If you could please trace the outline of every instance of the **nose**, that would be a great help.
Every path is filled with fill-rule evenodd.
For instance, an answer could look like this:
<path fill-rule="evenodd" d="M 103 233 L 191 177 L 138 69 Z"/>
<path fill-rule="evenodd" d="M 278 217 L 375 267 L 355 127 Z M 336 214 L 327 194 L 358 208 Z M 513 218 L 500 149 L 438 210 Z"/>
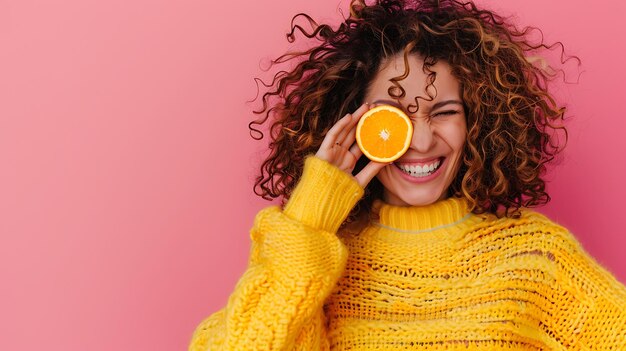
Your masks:
<path fill-rule="evenodd" d="M 432 128 L 429 123 L 420 118 L 414 122 L 413 134 L 411 142 L 411 147 L 417 151 L 421 153 L 425 153 L 429 151 L 432 147 L 435 141 Z"/>

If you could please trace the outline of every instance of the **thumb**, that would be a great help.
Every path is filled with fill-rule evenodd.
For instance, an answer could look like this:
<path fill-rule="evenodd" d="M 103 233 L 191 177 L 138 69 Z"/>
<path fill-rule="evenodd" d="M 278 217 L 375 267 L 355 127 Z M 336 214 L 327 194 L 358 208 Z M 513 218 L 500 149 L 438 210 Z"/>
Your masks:
<path fill-rule="evenodd" d="M 382 163 L 373 161 L 370 161 L 355 177 L 359 185 L 364 189 L 369 183 L 377 174 L 380 170 L 391 163 L 391 162 L 386 163 Z"/>

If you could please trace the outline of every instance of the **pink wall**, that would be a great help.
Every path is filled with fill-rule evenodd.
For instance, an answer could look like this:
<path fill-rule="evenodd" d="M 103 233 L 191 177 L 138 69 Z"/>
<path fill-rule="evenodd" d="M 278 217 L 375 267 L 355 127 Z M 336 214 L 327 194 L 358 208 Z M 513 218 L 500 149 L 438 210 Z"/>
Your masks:
<path fill-rule="evenodd" d="M 255 96 L 253 77 L 259 74 L 259 62 L 280 54 L 287 46 L 284 37 L 292 14 L 302 11 L 327 19 L 338 18 L 337 7 L 346 8 L 347 0 L 300 0 L 248 1 L 246 9 L 236 9 L 232 2 L 143 0 L 131 1 L 68 0 L 61 2 L 13 0 L 0 2 L 0 162 L 3 166 L 0 175 L 0 293 L 0 350 L 184 350 L 197 322 L 223 305 L 245 267 L 249 248 L 248 232 L 255 213 L 268 203 L 256 199 L 250 188 L 262 145 L 249 140 L 247 127 L 252 106 L 244 102 Z M 626 198 L 625 136 L 626 117 L 626 76 L 623 17 L 626 7 L 624 1 L 594 9 L 585 0 L 489 2 L 508 14 L 516 13 L 522 23 L 541 26 L 548 40 L 563 40 L 569 53 L 583 58 L 581 83 L 558 88 L 571 111 L 571 137 L 564 163 L 551 177 L 552 204 L 540 210 L 572 230 L 590 253 L 626 283 L 625 237 L 621 199 Z M 577 79 L 575 66 L 567 77 L 570 82 Z"/>

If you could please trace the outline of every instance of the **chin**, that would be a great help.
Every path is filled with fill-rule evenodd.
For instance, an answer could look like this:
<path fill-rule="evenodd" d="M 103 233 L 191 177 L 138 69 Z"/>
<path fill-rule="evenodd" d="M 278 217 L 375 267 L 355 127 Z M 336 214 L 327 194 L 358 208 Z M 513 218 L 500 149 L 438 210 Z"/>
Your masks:
<path fill-rule="evenodd" d="M 436 194 L 415 196 L 400 196 L 393 194 L 386 193 L 385 196 L 385 201 L 393 205 L 406 206 L 426 206 L 438 202 L 446 197 L 440 194 Z"/>
<path fill-rule="evenodd" d="M 412 201 L 410 200 L 406 202 L 409 206 L 424 206 L 432 204 L 437 202 L 441 200 L 441 196 L 434 198 L 425 198 L 413 200 Z"/>

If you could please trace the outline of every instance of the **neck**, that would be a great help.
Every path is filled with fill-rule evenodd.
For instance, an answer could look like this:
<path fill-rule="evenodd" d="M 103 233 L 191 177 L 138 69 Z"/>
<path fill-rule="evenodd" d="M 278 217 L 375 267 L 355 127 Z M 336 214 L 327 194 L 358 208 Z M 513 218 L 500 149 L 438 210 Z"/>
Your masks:
<path fill-rule="evenodd" d="M 467 200 L 464 198 L 452 197 L 423 206 L 399 206 L 387 203 L 382 200 L 375 200 L 373 208 L 372 219 L 380 225 L 396 231 L 409 232 L 419 232 L 432 231 L 447 227 L 453 227 L 459 225 L 468 220 L 472 216 L 468 208 Z"/>

